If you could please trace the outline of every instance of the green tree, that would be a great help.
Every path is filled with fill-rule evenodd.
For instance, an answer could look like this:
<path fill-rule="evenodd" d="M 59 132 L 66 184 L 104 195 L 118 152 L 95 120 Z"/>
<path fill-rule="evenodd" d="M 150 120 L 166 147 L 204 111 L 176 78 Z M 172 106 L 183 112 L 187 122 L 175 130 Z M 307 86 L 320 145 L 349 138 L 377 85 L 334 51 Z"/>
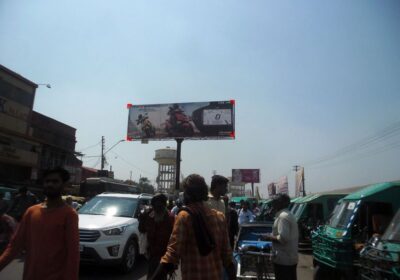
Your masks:
<path fill-rule="evenodd" d="M 150 184 L 150 180 L 146 177 L 141 177 L 139 180 L 139 181 L 138 185 L 141 191 L 141 192 L 146 193 L 154 193 L 155 188 L 154 187 L 154 186 Z"/>

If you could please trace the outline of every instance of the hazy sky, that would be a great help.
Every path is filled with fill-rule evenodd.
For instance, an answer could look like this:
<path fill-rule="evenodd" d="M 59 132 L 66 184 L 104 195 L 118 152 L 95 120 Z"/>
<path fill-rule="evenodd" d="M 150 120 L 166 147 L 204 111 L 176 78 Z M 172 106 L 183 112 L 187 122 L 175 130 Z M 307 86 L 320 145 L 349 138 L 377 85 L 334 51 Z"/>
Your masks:
<path fill-rule="evenodd" d="M 338 1 L 258 1 L 252 0 L 230 1 L 143 1 L 59 0 L 55 1 L 1 0 L 0 5 L 0 63 L 37 83 L 51 83 L 52 89 L 39 87 L 36 93 L 35 110 L 77 128 L 77 151 L 97 144 L 104 134 L 107 148 L 126 136 L 128 113 L 126 103 L 140 104 L 224 100 L 236 99 L 236 139 L 232 141 L 184 141 L 182 147 L 182 168 L 184 176 L 195 172 L 209 179 L 215 169 L 219 174 L 230 175 L 232 168 L 261 168 L 261 189 L 264 194 L 267 184 L 287 175 L 293 193 L 293 164 L 305 165 L 306 187 L 311 192 L 400 178 L 400 131 L 394 130 L 393 134 L 383 134 L 381 130 L 400 121 L 400 1 Z M 132 170 L 134 180 L 144 175 L 154 181 L 158 166 L 153 160 L 155 149 L 168 146 L 175 147 L 175 141 L 144 144 L 137 142 L 122 142 L 106 155 L 118 178 L 127 179 Z M 341 157 L 329 157 L 341 149 L 375 134 L 379 137 L 373 142 L 366 142 L 361 151 L 352 146 L 342 151 Z M 98 158 L 84 158 L 84 166 L 100 167 Z M 101 149 L 99 145 L 82 151 L 87 155 L 98 155 Z M 309 164 L 327 156 L 330 160 Z"/>

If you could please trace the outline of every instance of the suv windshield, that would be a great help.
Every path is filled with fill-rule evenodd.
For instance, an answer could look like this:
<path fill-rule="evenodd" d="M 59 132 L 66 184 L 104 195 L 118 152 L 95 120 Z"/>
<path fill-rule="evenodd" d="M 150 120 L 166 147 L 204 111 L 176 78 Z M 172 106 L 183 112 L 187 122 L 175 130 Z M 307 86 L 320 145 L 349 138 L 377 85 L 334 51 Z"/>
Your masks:
<path fill-rule="evenodd" d="M 79 214 L 98 215 L 112 216 L 121 217 L 133 217 L 135 211 L 137 206 L 138 200 L 134 198 L 119 197 L 115 197 L 97 196 L 92 199 L 85 204 L 78 212 Z"/>
<path fill-rule="evenodd" d="M 351 220 L 351 218 L 355 212 L 356 207 L 356 202 L 354 201 L 346 201 L 348 202 L 343 202 L 337 207 L 335 209 L 332 215 L 329 225 L 334 228 L 342 229 L 346 228 L 348 224 Z"/>
<path fill-rule="evenodd" d="M 392 220 L 390 224 L 382 237 L 382 240 L 390 241 L 395 242 L 400 242 L 400 211 L 398 211 L 394 218 Z"/>

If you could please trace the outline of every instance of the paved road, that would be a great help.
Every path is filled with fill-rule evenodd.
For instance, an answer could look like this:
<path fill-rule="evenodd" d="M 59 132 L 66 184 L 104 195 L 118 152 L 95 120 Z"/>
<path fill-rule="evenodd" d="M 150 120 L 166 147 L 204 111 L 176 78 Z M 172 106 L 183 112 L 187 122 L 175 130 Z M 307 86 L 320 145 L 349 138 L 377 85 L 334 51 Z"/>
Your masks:
<path fill-rule="evenodd" d="M 80 280 L 104 280 L 108 279 L 123 280 L 146 280 L 147 263 L 143 260 L 139 260 L 136 268 L 129 274 L 121 274 L 118 270 L 108 267 L 81 267 L 80 276 Z M 0 280 L 22 280 L 23 268 L 23 260 L 15 260 L 7 266 L 0 274 Z"/>
<path fill-rule="evenodd" d="M 116 270 L 108 267 L 81 267 L 80 278 L 82 280 L 103 280 L 110 279 L 121 280 L 146 280 L 146 275 L 147 265 L 144 260 L 139 260 L 136 268 L 129 274 L 124 275 L 120 273 Z M 0 280 L 22 280 L 23 264 L 23 260 L 15 260 L 0 273 Z M 298 280 L 312 280 L 312 256 L 304 254 L 300 254 L 300 257 L 298 267 Z"/>

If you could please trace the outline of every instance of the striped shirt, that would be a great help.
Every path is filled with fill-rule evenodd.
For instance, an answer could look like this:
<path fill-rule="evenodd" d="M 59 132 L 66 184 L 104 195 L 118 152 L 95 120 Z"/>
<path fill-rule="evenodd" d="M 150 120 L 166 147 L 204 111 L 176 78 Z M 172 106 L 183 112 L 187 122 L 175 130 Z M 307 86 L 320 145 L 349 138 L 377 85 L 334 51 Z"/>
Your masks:
<path fill-rule="evenodd" d="M 197 203 L 189 206 L 192 208 L 197 207 L 201 207 L 205 214 L 205 220 L 207 223 L 216 244 L 216 248 L 206 256 L 200 255 L 197 244 L 190 214 L 186 211 L 181 211 L 176 218 L 174 228 L 168 246 L 167 251 L 161 260 L 162 263 L 170 263 L 177 264 L 181 263 L 182 280 L 218 280 L 222 279 L 223 271 L 223 267 L 231 264 L 233 260 L 232 255 L 232 251 L 229 244 L 229 239 L 224 215 L 216 210 L 210 209 L 201 203 Z"/>

